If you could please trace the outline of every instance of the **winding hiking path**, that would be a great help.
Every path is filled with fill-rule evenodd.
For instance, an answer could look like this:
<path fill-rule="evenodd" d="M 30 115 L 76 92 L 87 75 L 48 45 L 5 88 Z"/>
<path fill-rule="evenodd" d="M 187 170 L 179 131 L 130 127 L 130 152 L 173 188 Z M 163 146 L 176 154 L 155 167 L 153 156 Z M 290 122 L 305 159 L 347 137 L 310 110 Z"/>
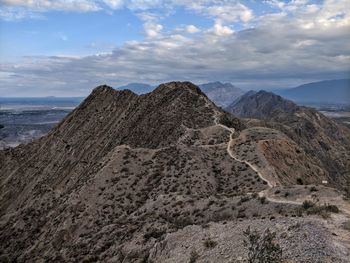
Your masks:
<path fill-rule="evenodd" d="M 234 141 L 233 136 L 235 132 L 235 128 L 230 128 L 220 123 L 219 122 L 219 116 L 222 114 L 218 111 L 214 113 L 214 121 L 215 125 L 221 127 L 226 130 L 230 132 L 230 139 L 227 145 L 227 151 L 231 158 L 241 163 L 248 165 L 252 170 L 256 172 L 261 179 L 266 182 L 269 188 L 261 191 L 257 194 L 261 197 L 265 197 L 269 201 L 275 203 L 285 204 L 300 205 L 306 200 L 311 200 L 307 197 L 297 201 L 295 200 L 288 200 L 281 198 L 275 198 L 270 196 L 271 192 L 269 191 L 273 188 L 277 186 L 276 182 L 270 181 L 264 177 L 257 167 L 245 160 L 240 159 L 236 156 L 232 150 L 232 145 Z M 332 203 L 340 207 L 345 214 L 350 217 L 350 204 L 349 204 L 343 200 L 329 200 L 328 203 Z"/>
<path fill-rule="evenodd" d="M 227 145 L 227 151 L 231 158 L 241 163 L 243 163 L 247 165 L 254 171 L 255 171 L 260 178 L 267 183 L 269 189 L 263 190 L 257 194 L 261 197 L 265 197 L 268 201 L 276 203 L 300 205 L 302 204 L 302 202 L 289 200 L 277 199 L 269 196 L 268 194 L 268 190 L 276 186 L 277 186 L 277 184 L 266 179 L 256 167 L 247 161 L 239 159 L 237 156 L 235 156 L 231 149 L 232 144 L 234 140 L 233 137 L 235 130 L 234 128 L 230 128 L 220 123 L 219 122 L 219 112 L 215 112 L 214 117 L 214 121 L 215 125 L 221 127 L 226 130 L 230 132 L 230 139 Z"/>
<path fill-rule="evenodd" d="M 344 231 L 343 225 L 347 222 L 349 222 L 350 216 L 350 204 L 342 200 L 333 200 L 328 203 L 332 203 L 340 207 L 343 213 L 338 213 L 332 214 L 332 220 L 326 220 L 325 225 L 334 236 L 332 238 L 334 245 L 344 251 L 344 254 L 348 254 L 350 247 L 350 237 L 347 231 Z M 235 132 L 235 128 L 230 128 L 220 123 L 219 124 L 219 120 L 220 112 L 215 112 L 214 117 L 214 121 L 215 125 L 221 127 L 226 130 L 230 132 L 230 139 L 227 145 L 227 152 L 231 158 L 241 163 L 247 164 L 251 169 L 255 171 L 260 178 L 267 183 L 268 189 L 263 190 L 258 193 L 259 197 L 265 197 L 269 202 L 283 204 L 302 205 L 303 201 L 308 200 L 310 198 L 305 198 L 299 201 L 295 201 L 282 199 L 277 199 L 268 195 L 272 194 L 271 193 L 271 189 L 278 185 L 274 182 L 272 182 L 265 178 L 259 170 L 253 165 L 247 161 L 239 159 L 232 150 L 232 145 L 234 141 L 233 136 Z"/>

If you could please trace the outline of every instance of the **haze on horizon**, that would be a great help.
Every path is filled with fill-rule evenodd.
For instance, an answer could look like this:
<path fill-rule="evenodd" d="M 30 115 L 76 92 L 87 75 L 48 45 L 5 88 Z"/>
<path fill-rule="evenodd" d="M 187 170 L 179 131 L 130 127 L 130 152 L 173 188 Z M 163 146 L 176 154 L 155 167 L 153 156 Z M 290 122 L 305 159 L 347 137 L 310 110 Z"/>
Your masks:
<path fill-rule="evenodd" d="M 292 0 L 286 1 L 226 0 L 222 1 L 210 0 L 189 1 L 185 0 L 136 0 L 132 1 L 120 0 L 0 0 L 0 96 L 85 96 L 96 86 L 104 83 L 116 87 L 132 82 L 147 83 L 153 85 L 173 80 L 187 80 L 198 84 L 218 80 L 232 83 L 244 89 L 266 89 L 291 87 L 310 82 L 332 79 L 348 78 L 350 74 L 350 6 L 348 0 Z"/>

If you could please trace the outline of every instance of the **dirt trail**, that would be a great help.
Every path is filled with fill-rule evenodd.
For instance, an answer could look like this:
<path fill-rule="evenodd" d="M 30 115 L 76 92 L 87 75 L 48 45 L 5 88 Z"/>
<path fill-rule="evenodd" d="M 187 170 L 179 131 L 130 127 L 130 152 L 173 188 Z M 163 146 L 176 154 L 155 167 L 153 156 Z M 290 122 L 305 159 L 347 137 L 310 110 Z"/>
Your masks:
<path fill-rule="evenodd" d="M 232 145 L 234 141 L 233 136 L 235 132 L 235 128 L 230 128 L 220 123 L 219 122 L 219 117 L 221 113 L 216 111 L 214 114 L 214 121 L 215 125 L 221 127 L 226 130 L 230 132 L 230 139 L 227 145 L 227 151 L 231 158 L 239 162 L 247 165 L 253 170 L 254 170 L 261 179 L 266 182 L 269 188 L 261 191 L 257 194 L 261 197 L 265 197 L 269 202 L 284 204 L 301 205 L 305 200 L 309 200 L 309 198 L 305 198 L 297 201 L 282 199 L 284 198 L 275 198 L 270 195 L 274 193 L 269 190 L 277 186 L 277 184 L 275 181 L 271 181 L 265 178 L 262 174 L 257 167 L 247 161 L 239 159 L 232 151 Z M 350 205 L 343 200 L 339 203 L 339 199 L 335 204 L 339 206 L 344 213 L 348 216 L 350 216 Z"/>
<path fill-rule="evenodd" d="M 239 162 L 248 165 L 251 169 L 255 171 L 262 180 L 266 182 L 270 189 L 277 185 L 276 184 L 275 182 L 271 182 L 264 177 L 258 170 L 255 166 L 248 162 L 244 160 L 237 158 L 231 150 L 231 146 L 233 142 L 233 136 L 235 132 L 235 128 L 230 128 L 224 125 L 219 123 L 219 112 L 215 112 L 214 117 L 214 121 L 215 125 L 219 126 L 225 129 L 231 133 L 230 135 L 230 139 L 227 145 L 227 151 L 230 156 L 230 157 Z M 272 202 L 279 203 L 297 204 L 298 205 L 302 203 L 300 203 L 295 201 L 285 200 L 278 200 L 267 196 L 267 192 L 268 191 L 264 190 L 260 192 L 259 191 L 259 196 L 262 197 L 264 196 L 268 200 Z"/>

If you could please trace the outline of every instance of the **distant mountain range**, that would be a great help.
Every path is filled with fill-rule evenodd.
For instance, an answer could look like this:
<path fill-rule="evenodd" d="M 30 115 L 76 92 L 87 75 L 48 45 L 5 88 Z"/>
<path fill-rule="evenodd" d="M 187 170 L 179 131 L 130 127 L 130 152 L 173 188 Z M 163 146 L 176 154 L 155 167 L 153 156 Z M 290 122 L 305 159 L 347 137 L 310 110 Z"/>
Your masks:
<path fill-rule="evenodd" d="M 215 103 L 219 106 L 224 107 L 228 106 L 233 100 L 239 97 L 245 93 L 239 88 L 235 86 L 230 83 L 212 82 L 208 83 L 199 85 L 199 86 L 204 93 Z"/>
<path fill-rule="evenodd" d="M 212 82 L 199 85 L 201 89 L 215 104 L 219 106 L 224 107 L 228 106 L 233 100 L 239 97 L 245 93 L 242 90 L 235 86 L 230 83 L 222 83 L 218 81 L 216 82 Z M 117 88 L 117 90 L 130 90 L 139 95 L 148 93 L 154 91 L 155 87 L 148 84 L 142 83 L 129 83 L 129 84 Z"/>
<path fill-rule="evenodd" d="M 304 84 L 294 88 L 273 90 L 274 93 L 297 103 L 305 104 L 309 103 L 350 104 L 350 79 L 341 79 L 337 80 L 328 80 L 317 82 Z M 204 93 L 217 105 L 221 107 L 226 107 L 246 93 L 230 83 L 224 83 L 217 81 L 208 83 L 200 84 L 199 86 Z M 123 90 L 128 89 L 139 95 L 148 93 L 154 90 L 155 87 L 151 85 L 143 83 L 130 83 L 128 84 L 117 88 L 117 90 Z"/>
<path fill-rule="evenodd" d="M 339 103 L 350 104 L 350 79 L 341 79 L 337 80 L 328 80 L 317 82 L 305 84 L 294 88 L 282 90 L 275 90 L 274 93 L 299 103 Z"/>

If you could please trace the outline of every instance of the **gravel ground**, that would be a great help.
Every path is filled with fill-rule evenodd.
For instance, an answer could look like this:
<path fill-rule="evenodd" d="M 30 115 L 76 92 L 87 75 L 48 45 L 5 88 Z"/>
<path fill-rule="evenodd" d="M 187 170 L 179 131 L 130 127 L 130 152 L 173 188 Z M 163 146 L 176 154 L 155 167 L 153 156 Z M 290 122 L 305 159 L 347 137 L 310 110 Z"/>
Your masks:
<path fill-rule="evenodd" d="M 332 235 L 319 218 L 289 218 L 284 220 L 247 220 L 239 222 L 232 222 L 210 223 L 208 227 L 204 227 L 196 225 L 186 227 L 174 233 L 168 234 L 162 242 L 156 244 L 151 251 L 150 258 L 151 262 L 161 262 L 165 263 L 180 262 L 189 262 L 191 257 L 197 256 L 196 262 L 208 263 L 211 262 L 221 263 L 228 262 L 245 262 L 247 251 L 243 244 L 243 232 L 248 226 L 259 231 L 269 228 L 277 233 L 277 237 L 283 251 L 283 259 L 287 262 L 301 262 L 306 263 L 327 262 L 342 263 L 349 262 L 349 251 L 343 251 L 333 243 Z M 212 248 L 207 248 L 204 243 L 206 239 L 213 240 L 217 244 Z"/>

